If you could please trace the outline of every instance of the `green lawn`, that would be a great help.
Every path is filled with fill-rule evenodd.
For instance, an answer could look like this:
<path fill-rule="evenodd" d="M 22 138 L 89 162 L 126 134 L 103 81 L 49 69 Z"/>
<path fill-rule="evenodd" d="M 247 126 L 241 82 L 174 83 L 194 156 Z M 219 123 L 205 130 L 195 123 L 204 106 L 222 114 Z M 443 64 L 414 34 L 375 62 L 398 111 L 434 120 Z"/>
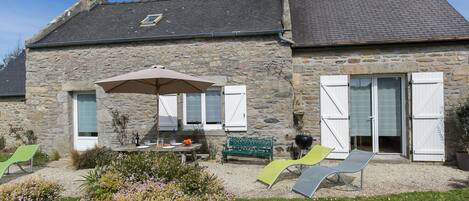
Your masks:
<path fill-rule="evenodd" d="M 408 201 L 406 200 L 413 201 L 465 201 L 469 200 L 469 188 L 463 189 L 453 190 L 446 192 L 420 192 L 406 193 L 394 195 L 378 196 L 368 197 L 346 198 L 320 198 L 314 200 L 323 201 Z M 269 198 L 267 199 L 237 199 L 237 201 L 306 201 L 312 199 L 296 199 L 274 198 Z"/>
<path fill-rule="evenodd" d="M 0 162 L 6 161 L 11 155 L 10 153 L 0 152 Z"/>
<path fill-rule="evenodd" d="M 80 198 L 66 197 L 61 199 L 59 200 L 61 201 L 80 201 Z"/>

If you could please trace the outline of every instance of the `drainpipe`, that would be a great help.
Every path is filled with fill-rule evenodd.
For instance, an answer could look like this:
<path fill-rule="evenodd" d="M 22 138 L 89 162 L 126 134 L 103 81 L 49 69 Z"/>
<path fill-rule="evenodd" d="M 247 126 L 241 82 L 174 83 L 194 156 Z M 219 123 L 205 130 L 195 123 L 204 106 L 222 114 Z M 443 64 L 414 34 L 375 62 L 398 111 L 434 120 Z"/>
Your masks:
<path fill-rule="evenodd" d="M 295 44 L 293 40 L 291 39 L 292 35 L 291 31 L 292 31 L 290 8 L 289 0 L 283 0 L 282 3 L 282 20 L 281 22 L 283 27 L 283 31 L 278 33 L 280 39 L 282 43 L 287 43 L 291 45 Z"/>
<path fill-rule="evenodd" d="M 283 36 L 283 32 L 279 32 L 278 35 L 281 41 L 281 42 L 288 43 L 292 45 L 296 43 L 294 41 Z M 286 31 L 288 30 L 283 30 Z"/>

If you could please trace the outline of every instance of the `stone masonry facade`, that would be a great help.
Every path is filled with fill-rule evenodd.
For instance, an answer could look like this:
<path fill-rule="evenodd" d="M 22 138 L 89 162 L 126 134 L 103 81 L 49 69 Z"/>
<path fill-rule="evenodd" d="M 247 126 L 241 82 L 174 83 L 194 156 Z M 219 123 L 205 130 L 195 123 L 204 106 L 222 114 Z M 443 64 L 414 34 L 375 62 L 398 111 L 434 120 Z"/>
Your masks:
<path fill-rule="evenodd" d="M 373 47 L 340 48 L 319 50 L 307 49 L 293 51 L 293 77 L 295 89 L 295 95 L 299 101 L 295 110 L 303 113 L 304 130 L 320 138 L 320 109 L 319 105 L 320 97 L 320 76 L 325 75 L 350 75 L 383 74 L 402 74 L 408 76 L 413 72 L 444 72 L 444 88 L 446 119 L 449 120 L 450 111 L 468 95 L 469 91 L 469 44 L 463 42 L 458 44 L 439 44 L 401 45 Z M 446 134 L 452 130 L 450 123 L 446 121 Z M 408 85 L 406 85 L 406 95 L 408 100 L 410 94 Z M 407 102 L 407 113 L 410 106 Z M 407 136 L 411 136 L 409 128 Z M 447 143 L 447 149 L 452 148 Z"/>
<path fill-rule="evenodd" d="M 218 86 L 235 85 L 247 85 L 247 109 L 248 131 L 241 133 L 226 133 L 222 130 L 205 132 L 202 138 L 213 141 L 220 147 L 227 135 L 240 135 L 273 136 L 276 140 L 276 155 L 286 154 L 286 146 L 291 143 L 285 136 L 293 134 L 292 121 L 293 123 L 292 87 L 288 80 L 292 75 L 292 62 L 291 47 L 282 45 L 275 36 L 250 37 L 167 41 L 88 46 L 81 46 L 61 48 L 29 49 L 27 53 L 26 112 L 27 123 L 38 134 L 40 143 L 45 151 L 49 152 L 54 150 L 67 151 L 72 149 L 73 141 L 73 115 L 72 95 L 74 91 L 96 91 L 97 101 L 99 144 L 112 147 L 118 144 L 112 127 L 111 110 L 116 108 L 122 113 L 130 115 L 129 130 L 147 134 L 153 134 L 156 109 L 156 96 L 135 94 L 106 94 L 101 88 L 94 84 L 95 81 L 130 72 L 149 68 L 154 64 L 162 65 L 169 69 L 197 76 L 214 81 Z M 283 71 L 282 78 L 270 71 L 266 70 L 267 66 L 275 66 Z M 181 96 L 179 96 L 178 107 L 179 124 L 182 124 L 182 109 Z M 178 136 L 191 135 L 180 131 Z"/>
<path fill-rule="evenodd" d="M 24 97 L 0 97 L 0 136 L 4 137 L 6 141 L 6 147 L 11 148 L 16 145 L 16 141 L 14 137 L 10 136 L 10 125 L 16 128 L 20 127 L 24 129 L 28 129 L 24 123 L 26 112 L 25 107 L 26 109 L 25 101 Z"/>

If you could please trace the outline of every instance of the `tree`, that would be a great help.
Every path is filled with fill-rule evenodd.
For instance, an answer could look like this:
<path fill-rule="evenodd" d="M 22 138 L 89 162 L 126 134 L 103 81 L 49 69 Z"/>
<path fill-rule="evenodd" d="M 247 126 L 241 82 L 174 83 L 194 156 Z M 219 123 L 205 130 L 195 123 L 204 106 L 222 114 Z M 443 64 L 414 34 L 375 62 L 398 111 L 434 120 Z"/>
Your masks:
<path fill-rule="evenodd" d="M 2 60 L 2 62 L 4 63 L 0 64 L 0 68 L 5 67 L 8 65 L 9 61 L 13 60 L 14 59 L 20 55 L 21 55 L 22 51 L 24 50 L 18 46 L 16 48 L 9 53 L 4 56 Z"/>

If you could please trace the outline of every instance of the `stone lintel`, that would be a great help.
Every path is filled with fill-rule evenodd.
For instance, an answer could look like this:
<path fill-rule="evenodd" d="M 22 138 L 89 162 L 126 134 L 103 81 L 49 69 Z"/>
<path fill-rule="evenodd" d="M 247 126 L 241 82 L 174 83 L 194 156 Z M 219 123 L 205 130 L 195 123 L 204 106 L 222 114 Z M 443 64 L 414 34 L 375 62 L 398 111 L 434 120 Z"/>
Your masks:
<path fill-rule="evenodd" d="M 96 90 L 96 88 L 94 82 L 95 81 L 72 81 L 62 84 L 62 91 L 92 91 Z"/>

